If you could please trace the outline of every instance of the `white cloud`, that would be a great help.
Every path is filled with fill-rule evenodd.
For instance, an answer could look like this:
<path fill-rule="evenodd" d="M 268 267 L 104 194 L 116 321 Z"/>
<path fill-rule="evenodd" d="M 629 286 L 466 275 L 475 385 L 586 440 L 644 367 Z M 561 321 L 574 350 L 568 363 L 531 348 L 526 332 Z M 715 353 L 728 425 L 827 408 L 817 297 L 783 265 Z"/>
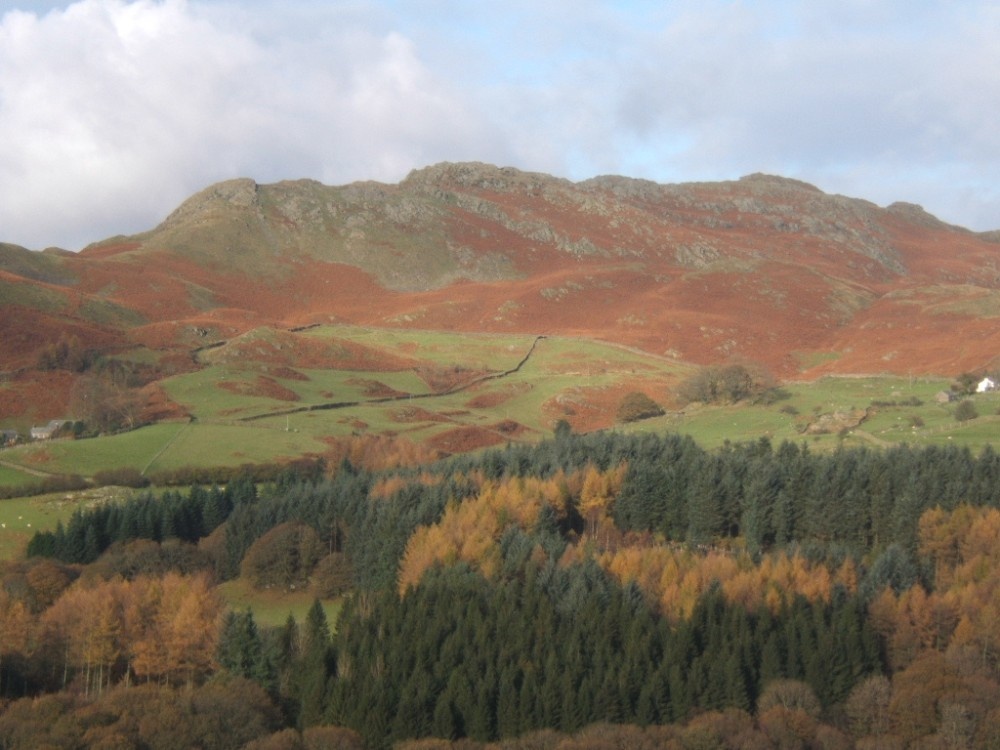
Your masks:
<path fill-rule="evenodd" d="M 57 244 L 75 248 L 109 234 L 147 229 L 191 193 L 214 181 L 244 174 L 263 181 L 302 177 L 333 181 L 401 178 L 411 167 L 453 152 L 466 159 L 491 150 L 488 126 L 468 110 L 454 91 L 424 68 L 409 40 L 397 33 L 376 34 L 357 27 L 314 29 L 298 38 L 287 34 L 295 29 L 252 26 L 262 22 L 235 8 L 205 8 L 180 0 L 124 2 L 120 0 L 83 0 L 39 18 L 25 13 L 7 13 L 0 23 L 0 232 L 5 240 L 34 247 Z"/>
<path fill-rule="evenodd" d="M 0 16 L 0 239 L 36 247 L 54 244 L 75 248 L 104 236 L 150 228 L 187 196 L 214 181 L 242 175 L 266 182 L 308 176 L 334 185 L 357 179 L 399 180 L 409 169 L 442 160 L 478 159 L 581 178 L 612 171 L 666 181 L 730 178 L 753 171 L 771 171 L 812 181 L 824 189 L 884 202 L 917 201 L 946 220 L 982 229 L 1000 227 L 1000 129 L 1000 12 L 989 2 L 832 0 L 759 2 L 563 0 L 541 5 L 521 0 L 498 4 L 435 0 L 407 3 L 367 0 L 344 3 L 213 0 L 12 0 L 23 9 Z"/>

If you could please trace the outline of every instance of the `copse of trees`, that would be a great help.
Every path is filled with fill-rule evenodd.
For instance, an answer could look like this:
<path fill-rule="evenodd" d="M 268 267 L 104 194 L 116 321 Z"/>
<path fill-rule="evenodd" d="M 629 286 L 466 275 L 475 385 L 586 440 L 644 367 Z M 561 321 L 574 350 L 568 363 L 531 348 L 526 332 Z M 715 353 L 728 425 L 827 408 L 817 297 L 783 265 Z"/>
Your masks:
<path fill-rule="evenodd" d="M 241 562 L 241 575 L 258 588 L 278 587 L 287 589 L 305 585 L 322 555 L 323 548 L 318 535 L 310 526 L 296 522 L 285 522 L 274 527 L 257 539 L 245 553 Z"/>
<path fill-rule="evenodd" d="M 683 402 L 722 403 L 733 403 L 745 400 L 762 401 L 774 396 L 777 391 L 777 384 L 772 374 L 762 366 L 756 365 L 731 364 L 723 366 L 706 366 L 701 368 L 678 385 L 677 396 Z"/>
<path fill-rule="evenodd" d="M 92 371 L 84 374 L 79 377 L 73 387 L 70 406 L 74 413 L 92 434 L 109 433 L 132 429 L 139 426 L 140 417 L 145 401 L 140 392 L 106 374 Z"/>
<path fill-rule="evenodd" d="M 97 353 L 93 350 L 84 347 L 78 337 L 64 332 L 60 336 L 58 340 L 43 347 L 37 355 L 36 366 L 42 370 L 67 370 L 77 373 L 82 373 L 92 366 L 97 358 Z"/>
<path fill-rule="evenodd" d="M 85 511 L 78 509 L 64 526 L 60 521 L 55 530 L 37 532 L 28 543 L 27 556 L 44 556 L 70 563 L 92 563 L 114 543 L 142 539 L 159 542 L 170 539 L 195 542 L 209 534 L 227 519 L 236 505 L 247 502 L 256 496 L 256 487 L 251 481 L 233 482 L 223 490 L 215 487 L 208 490 L 198 487 L 192 488 L 187 495 L 170 491 L 158 496 L 147 492 L 128 502 L 99 506 Z"/>
<path fill-rule="evenodd" d="M 31 483 L 20 485 L 9 485 L 0 487 L 0 499 L 5 499 L 21 497 L 26 497 L 57 492 L 65 492 L 86 489 L 90 484 L 86 479 L 79 475 L 72 475 L 52 475 Z"/>

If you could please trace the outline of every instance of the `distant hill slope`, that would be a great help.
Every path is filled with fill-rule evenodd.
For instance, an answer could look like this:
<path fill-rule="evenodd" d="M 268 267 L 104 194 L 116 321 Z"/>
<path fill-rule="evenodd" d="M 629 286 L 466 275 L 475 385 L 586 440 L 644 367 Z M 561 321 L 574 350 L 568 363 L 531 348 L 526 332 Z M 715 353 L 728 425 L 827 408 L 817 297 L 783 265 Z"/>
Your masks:
<path fill-rule="evenodd" d="M 414 171 L 397 186 L 370 182 L 333 187 L 306 180 L 261 185 L 244 178 L 213 185 L 187 200 L 156 228 L 142 234 L 97 242 L 77 255 L 0 245 L 4 370 L 32 366 L 38 351 L 67 329 L 95 347 L 144 346 L 155 351 L 187 349 L 265 325 L 289 327 L 315 322 L 342 321 L 373 326 L 576 335 L 604 339 L 694 363 L 758 360 L 785 377 L 813 377 L 826 372 L 954 373 L 991 367 L 1000 348 L 1000 251 L 996 233 L 977 234 L 939 221 L 914 205 L 896 204 L 883 208 L 780 177 L 753 175 L 731 182 L 666 185 L 609 175 L 578 183 L 479 163 L 445 164 Z"/>

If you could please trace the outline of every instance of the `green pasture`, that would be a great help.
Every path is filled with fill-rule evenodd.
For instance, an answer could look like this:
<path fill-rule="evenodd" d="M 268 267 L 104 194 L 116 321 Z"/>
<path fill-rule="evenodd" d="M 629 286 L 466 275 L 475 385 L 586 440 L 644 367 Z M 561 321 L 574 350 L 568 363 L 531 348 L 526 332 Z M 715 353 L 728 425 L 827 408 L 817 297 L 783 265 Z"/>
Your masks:
<path fill-rule="evenodd" d="M 55 498 L 60 496 L 40 496 L 40 497 L 0 500 L 0 560 L 8 560 L 22 555 L 28 542 L 36 531 L 54 529 L 58 520 L 67 520 L 76 506 L 62 505 Z"/>
<path fill-rule="evenodd" d="M 583 377 L 605 374 L 609 372 L 619 372 L 640 374 L 644 371 L 666 372 L 683 376 L 695 370 L 692 366 L 642 353 L 634 350 L 599 341 L 561 337 L 547 337 L 539 342 L 536 348 L 537 361 L 533 364 L 542 372 L 551 374 L 556 373 L 572 374 Z"/>
<path fill-rule="evenodd" d="M 306 381 L 275 379 L 300 395 L 301 401 L 296 404 L 289 403 L 289 406 L 308 404 L 350 401 L 361 401 L 378 396 L 369 395 L 367 390 L 369 383 L 379 383 L 401 393 L 416 394 L 427 393 L 429 389 L 425 381 L 412 371 L 383 372 L 379 371 L 338 371 L 307 369 L 297 370 L 310 379 Z"/>
<path fill-rule="evenodd" d="M 250 372 L 245 366 L 213 365 L 192 373 L 172 377 L 161 381 L 170 398 L 201 419 L 236 419 L 292 406 L 294 403 L 280 400 L 231 392 L 222 385 L 228 382 L 238 382 L 252 383 L 256 378 L 257 372 Z"/>
<path fill-rule="evenodd" d="M 657 419 L 664 427 L 658 432 L 671 431 L 689 435 L 702 445 L 709 447 L 717 447 L 727 442 L 742 442 L 755 440 L 761 437 L 767 437 L 777 444 L 783 441 L 802 439 L 796 427 L 794 416 L 781 412 L 774 406 L 749 406 L 733 405 L 700 407 L 692 410 L 686 410 L 679 416 L 668 416 Z"/>
<path fill-rule="evenodd" d="M 990 414 L 976 419 L 961 423 L 953 423 L 949 430 L 928 431 L 920 436 L 920 442 L 932 444 L 951 444 L 966 445 L 972 448 L 977 448 L 987 444 L 997 445 L 1000 441 L 1000 417 L 995 414 Z"/>
<path fill-rule="evenodd" d="M 808 383 L 791 383 L 783 386 L 784 397 L 771 404 L 701 405 L 686 409 L 682 415 L 644 422 L 634 429 L 672 430 L 689 435 L 706 447 L 716 447 L 727 441 L 738 442 L 766 436 L 773 441 L 808 441 L 810 445 L 834 447 L 841 444 L 879 446 L 901 443 L 917 445 L 936 444 L 959 444 L 977 450 L 1000 439 L 1000 393 L 978 394 L 971 397 L 981 417 L 965 423 L 956 422 L 954 412 L 958 402 L 940 404 L 935 399 L 936 394 L 949 388 L 950 380 L 914 379 L 902 377 L 831 377 Z M 822 415 L 855 409 L 869 410 L 869 416 L 857 427 L 840 434 L 806 434 L 806 427 Z M 908 403 L 915 398 L 921 403 Z"/>
<path fill-rule="evenodd" d="M 273 430 L 262 428 L 254 424 L 240 425 L 208 424 L 192 423 L 149 465 L 148 471 L 152 472 L 177 469 L 192 466 L 239 466 L 243 464 L 268 462 L 284 458 L 295 458 L 306 454 L 322 452 L 327 447 L 308 436 L 295 431 Z"/>
<path fill-rule="evenodd" d="M 54 530 L 59 521 L 67 522 L 78 507 L 89 507 L 99 503 L 122 500 L 131 495 L 131 491 L 119 488 L 98 488 L 80 492 L 55 493 L 27 498 L 0 499 L 0 560 L 7 560 L 21 556 L 27 544 L 36 531 Z"/>
<path fill-rule="evenodd" d="M 18 446 L 5 452 L 4 457 L 7 461 L 55 474 L 79 474 L 83 476 L 92 476 L 100 471 L 125 467 L 143 468 L 165 444 L 175 437 L 180 430 L 184 428 L 184 423 L 166 422 L 120 434 L 86 440 L 50 440 Z"/>
<path fill-rule="evenodd" d="M 488 427 L 509 419 L 528 428 L 518 439 L 532 442 L 550 434 L 555 419 L 586 413 L 597 402 L 610 409 L 624 391 L 643 390 L 668 410 L 666 415 L 615 429 L 684 433 L 707 447 L 768 437 L 775 443 L 788 440 L 832 447 L 842 444 L 960 444 L 975 449 L 1000 437 L 1000 393 L 974 396 L 981 417 L 963 425 L 954 420 L 955 403 L 938 404 L 934 395 L 949 388 L 950 380 L 900 377 L 825 377 L 813 382 L 784 383 L 779 399 L 767 404 L 689 405 L 678 411 L 674 394 L 678 383 L 695 370 L 694 366 L 597 341 L 559 337 L 538 338 L 532 356 L 520 370 L 502 377 L 482 380 L 446 394 L 435 395 L 416 369 L 390 372 L 297 369 L 303 378 L 275 378 L 268 363 L 225 362 L 163 380 L 164 389 L 194 416 L 191 422 L 162 423 L 119 435 L 77 441 L 57 440 L 4 450 L 7 467 L 0 466 L 0 486 L 26 483 L 21 467 L 91 476 L 102 470 L 130 467 L 149 473 L 192 467 L 231 466 L 325 453 L 330 438 L 393 433 L 418 443 L 462 426 Z M 348 326 L 322 326 L 298 335 L 345 339 L 428 363 L 427 367 L 454 367 L 498 373 L 513 369 L 535 342 L 535 336 L 468 334 L 403 330 L 378 330 Z M 863 424 L 828 434 L 806 434 L 806 428 L 825 414 L 870 409 Z M 265 375 L 296 395 L 296 401 L 253 394 L 258 375 Z M 411 396 L 384 401 L 377 384 Z M 222 382 L 243 383 L 243 394 L 220 387 Z M 316 408 L 339 402 L 357 403 L 342 408 Z"/>
<path fill-rule="evenodd" d="M 232 421 L 264 416 L 271 413 L 305 409 L 311 406 L 342 402 L 358 402 L 383 398 L 380 394 L 371 390 L 379 384 L 403 394 L 423 395 L 431 392 L 428 383 L 413 370 L 396 371 L 356 371 L 324 370 L 300 368 L 296 370 L 308 379 L 286 378 L 267 376 L 283 387 L 296 394 L 297 400 L 291 400 L 260 395 L 235 393 L 224 387 L 224 383 L 243 384 L 248 392 L 253 388 L 261 371 L 250 366 L 215 365 L 196 372 L 173 377 L 163 381 L 163 386 L 172 399 L 203 420 L 223 420 Z"/>
<path fill-rule="evenodd" d="M 316 437 L 393 432 L 418 441 L 459 426 L 489 426 L 501 420 L 513 420 L 540 434 L 550 433 L 552 416 L 542 407 L 563 393 L 569 403 L 576 399 L 585 401 L 603 388 L 644 387 L 653 394 L 662 393 L 665 399 L 669 383 L 677 380 L 673 362 L 666 371 L 662 361 L 600 343 L 567 339 L 543 339 L 538 342 L 533 356 L 518 372 L 499 378 L 483 380 L 446 394 L 432 395 L 406 382 L 411 373 L 328 373 L 325 379 L 370 378 L 403 392 L 413 393 L 413 397 L 383 402 L 343 389 L 341 401 L 356 398 L 362 402 L 349 408 L 302 411 L 254 420 L 252 424 L 274 430 L 288 429 Z M 448 340 L 453 357 L 466 354 L 462 344 L 469 338 L 480 339 L 487 337 L 452 334 L 436 334 L 435 347 Z M 407 337 L 393 331 L 390 344 L 405 349 L 416 337 L 415 333 Z M 510 370 L 528 352 L 525 348 L 517 353 L 517 360 L 506 364 Z M 302 384 L 282 382 L 303 394 Z M 304 399 L 289 408 L 300 408 L 311 402 Z M 318 383 L 321 376 L 305 371 Z M 532 339 L 524 338 L 521 343 L 529 346 Z"/>
<path fill-rule="evenodd" d="M 478 334 L 398 329 L 377 329 L 355 326 L 322 326 L 305 331 L 303 335 L 324 339 L 342 339 L 401 356 L 409 357 L 440 366 L 459 364 L 469 368 L 501 371 L 513 368 L 526 354 L 535 338 L 529 335 Z"/>
<path fill-rule="evenodd" d="M 92 476 L 99 471 L 127 467 L 146 472 L 166 471 L 187 467 L 234 466 L 250 463 L 258 463 L 322 452 L 326 446 L 309 435 L 282 429 L 267 429 L 253 423 L 239 425 L 171 422 L 153 425 L 117 435 L 81 440 L 53 440 L 10 449 L 5 454 L 5 460 L 43 469 L 48 472 Z"/>
<path fill-rule="evenodd" d="M 828 376 L 812 382 L 786 384 L 783 388 L 790 396 L 789 402 L 803 411 L 828 411 L 851 408 L 865 408 L 875 402 L 900 402 L 914 397 L 924 402 L 923 407 L 932 404 L 936 393 L 949 388 L 951 380 L 921 379 L 891 376 L 842 377 Z"/>
<path fill-rule="evenodd" d="M 43 470 L 50 473 L 76 474 L 91 476 L 99 471 L 127 467 L 142 469 L 172 440 L 186 427 L 186 423 L 171 422 L 152 425 L 125 433 L 97 438 L 81 440 L 59 439 L 28 444 L 10 449 L 3 455 L 7 461 Z"/>
<path fill-rule="evenodd" d="M 13 467 L 4 465 L 0 465 L 0 486 L 9 487 L 16 487 L 34 483 L 38 481 L 39 477 Z M 7 454 L 5 450 L 0 456 L 0 458 L 6 459 Z"/>

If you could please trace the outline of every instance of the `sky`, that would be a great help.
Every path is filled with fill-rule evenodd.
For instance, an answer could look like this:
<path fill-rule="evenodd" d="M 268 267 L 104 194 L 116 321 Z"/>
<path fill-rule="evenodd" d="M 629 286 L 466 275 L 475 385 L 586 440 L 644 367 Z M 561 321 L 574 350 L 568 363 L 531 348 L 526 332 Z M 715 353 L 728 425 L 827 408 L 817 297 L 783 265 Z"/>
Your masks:
<path fill-rule="evenodd" d="M 915 202 L 943 220 L 976 230 L 1000 229 L 1000 7 L 994 0 L 545 0 L 0 0 L 0 240 L 36 249 L 53 246 L 76 250 L 102 238 L 152 229 L 186 198 L 216 181 L 247 176 L 261 183 L 309 177 L 333 186 L 366 179 L 397 183 L 413 169 L 444 161 L 480 161 L 581 180 L 600 174 L 619 174 L 667 183 L 731 179 L 760 171 L 805 180 L 824 190 L 885 204 Z"/>

